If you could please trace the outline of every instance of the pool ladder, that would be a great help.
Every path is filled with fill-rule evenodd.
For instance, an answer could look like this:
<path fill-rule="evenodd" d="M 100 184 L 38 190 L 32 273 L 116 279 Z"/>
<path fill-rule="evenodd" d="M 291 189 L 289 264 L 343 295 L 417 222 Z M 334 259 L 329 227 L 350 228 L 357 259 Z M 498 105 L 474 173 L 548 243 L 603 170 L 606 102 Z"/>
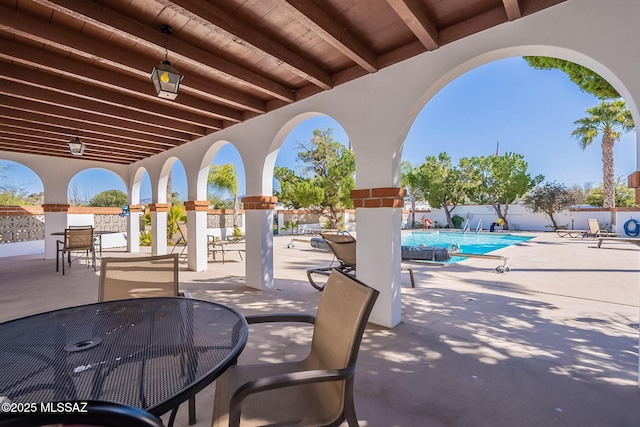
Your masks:
<path fill-rule="evenodd" d="M 463 233 L 466 234 L 469 230 L 470 232 L 470 219 L 467 219 L 464 224 L 462 228 L 463 228 Z M 476 235 L 482 232 L 482 220 L 479 220 L 478 224 L 475 230 Z"/>

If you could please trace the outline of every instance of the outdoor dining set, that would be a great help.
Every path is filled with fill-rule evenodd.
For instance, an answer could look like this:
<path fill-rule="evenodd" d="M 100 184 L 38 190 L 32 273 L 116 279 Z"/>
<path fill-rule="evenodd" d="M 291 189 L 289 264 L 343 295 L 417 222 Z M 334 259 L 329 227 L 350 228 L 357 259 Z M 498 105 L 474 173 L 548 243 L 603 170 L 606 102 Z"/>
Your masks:
<path fill-rule="evenodd" d="M 173 426 L 179 406 L 187 400 L 189 425 L 196 423 L 195 395 L 211 383 L 216 382 L 212 426 L 279 425 L 336 425 L 347 419 L 349 425 L 357 425 L 353 393 L 353 383 L 360 341 L 378 293 L 340 268 L 330 271 L 316 313 L 274 314 L 245 316 L 233 307 L 216 302 L 193 298 L 179 286 L 179 268 L 180 254 L 150 256 L 104 257 L 100 261 L 98 294 L 94 303 L 53 310 L 0 323 L 0 426 L 38 426 L 58 423 L 109 426 L 163 426 L 159 417 L 168 414 L 167 425 Z M 250 324 L 299 321 L 313 326 L 314 330 L 307 357 L 295 362 L 248 365 L 238 364 L 238 359 L 249 339 Z M 57 269 L 61 256 L 63 269 L 72 262 L 72 253 L 84 253 L 88 266 L 96 267 L 96 253 L 101 251 L 92 227 L 67 228 L 57 246 Z"/>

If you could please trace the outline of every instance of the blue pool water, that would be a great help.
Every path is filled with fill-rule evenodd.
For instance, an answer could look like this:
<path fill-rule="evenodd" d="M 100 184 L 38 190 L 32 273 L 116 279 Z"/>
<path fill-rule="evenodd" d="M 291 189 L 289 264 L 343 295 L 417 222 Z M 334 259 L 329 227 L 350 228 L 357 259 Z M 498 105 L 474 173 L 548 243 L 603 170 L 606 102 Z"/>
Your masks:
<path fill-rule="evenodd" d="M 460 249 L 458 250 L 464 253 L 485 254 L 496 250 L 505 247 L 523 242 L 533 238 L 532 236 L 523 236 L 499 233 L 491 234 L 482 234 L 453 232 L 438 231 L 436 232 L 414 232 L 410 234 L 402 235 L 401 244 L 407 246 L 418 246 L 422 245 L 426 246 L 447 247 L 455 243 Z M 449 261 L 449 263 L 460 261 L 466 259 L 461 257 L 452 257 Z"/>

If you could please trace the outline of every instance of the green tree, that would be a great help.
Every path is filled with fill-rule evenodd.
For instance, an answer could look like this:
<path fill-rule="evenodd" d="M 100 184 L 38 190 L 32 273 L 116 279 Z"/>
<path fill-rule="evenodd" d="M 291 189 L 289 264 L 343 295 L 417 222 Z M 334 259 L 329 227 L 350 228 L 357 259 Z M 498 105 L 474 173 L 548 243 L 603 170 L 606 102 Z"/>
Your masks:
<path fill-rule="evenodd" d="M 524 58 L 531 67 L 541 70 L 547 70 L 556 69 L 564 72 L 570 79 L 574 83 L 584 92 L 592 94 L 602 100 L 607 99 L 616 99 L 621 97 L 613 86 L 606 80 L 596 73 L 587 68 L 569 61 L 556 58 L 537 56 L 525 56 Z"/>
<path fill-rule="evenodd" d="M 583 150 L 590 146 L 597 137 L 602 135 L 601 143 L 603 172 L 603 207 L 608 208 L 615 207 L 614 152 L 614 143 L 619 141 L 623 133 L 634 128 L 634 122 L 631 113 L 622 99 L 609 102 L 605 101 L 596 106 L 586 110 L 588 115 L 574 122 L 577 127 L 571 134 L 578 139 L 580 145 Z"/>
<path fill-rule="evenodd" d="M 310 208 L 321 208 L 322 201 L 324 200 L 324 190 L 315 183 L 313 179 L 300 177 L 296 175 L 294 171 L 286 167 L 275 166 L 274 171 L 274 180 L 278 183 L 274 187 L 274 194 L 283 205 L 291 209 Z"/>
<path fill-rule="evenodd" d="M 215 191 L 227 191 L 233 195 L 233 226 L 236 226 L 239 207 L 238 198 L 238 177 L 234 164 L 228 163 L 221 165 L 212 164 L 209 170 L 207 184 L 209 189 Z"/>
<path fill-rule="evenodd" d="M 96 207 L 120 207 L 127 204 L 127 195 L 123 191 L 115 189 L 103 191 L 93 196 L 89 202 L 89 206 Z"/>
<path fill-rule="evenodd" d="M 635 206 L 635 192 L 633 188 L 628 188 L 622 179 L 622 177 L 619 177 L 616 182 L 615 189 L 615 206 L 622 207 L 631 207 Z M 604 202 L 603 191 L 603 186 L 601 185 L 592 189 L 586 198 L 585 203 L 586 203 L 592 206 L 602 207 Z"/>
<path fill-rule="evenodd" d="M 410 223 L 412 227 L 415 225 L 415 216 L 416 202 L 422 199 L 422 195 L 420 191 L 419 184 L 418 168 L 409 162 L 407 161 L 402 161 L 400 166 L 401 180 L 401 186 L 407 190 L 410 199 L 411 207 Z"/>
<path fill-rule="evenodd" d="M 454 226 L 451 213 L 458 204 L 465 203 L 468 199 L 468 181 L 464 168 L 454 167 L 449 156 L 445 151 L 435 156 L 427 156 L 424 163 L 417 167 L 417 178 L 418 190 L 431 206 L 441 208 L 444 210 L 448 226 L 453 228 Z"/>
<path fill-rule="evenodd" d="M 485 156 L 472 158 L 470 162 L 473 168 L 477 183 L 474 196 L 479 204 L 490 204 L 494 209 L 499 219 L 504 221 L 503 229 L 508 229 L 508 209 L 510 204 L 515 202 L 544 180 L 544 176 L 540 175 L 533 177 L 528 173 L 528 164 L 522 155 L 514 153 L 506 153 L 500 156 Z"/>
<path fill-rule="evenodd" d="M 313 131 L 313 136 L 308 143 L 297 143 L 299 160 L 306 164 L 304 168 L 313 186 L 323 189 L 324 196 L 320 204 L 321 208 L 326 211 L 329 218 L 331 228 L 337 228 L 342 215 L 341 210 L 354 206 L 349 193 L 355 188 L 355 160 L 352 152 L 342 144 L 334 140 L 331 128 L 323 130 L 317 129 Z M 312 187 L 308 186 L 310 192 Z"/>
<path fill-rule="evenodd" d="M 557 223 L 554 217 L 554 214 L 562 211 L 573 205 L 580 203 L 581 199 L 581 195 L 577 192 L 560 183 L 555 182 L 547 182 L 538 186 L 533 189 L 524 197 L 523 202 L 526 207 L 533 213 L 543 213 L 550 217 L 554 230 L 558 229 Z"/>

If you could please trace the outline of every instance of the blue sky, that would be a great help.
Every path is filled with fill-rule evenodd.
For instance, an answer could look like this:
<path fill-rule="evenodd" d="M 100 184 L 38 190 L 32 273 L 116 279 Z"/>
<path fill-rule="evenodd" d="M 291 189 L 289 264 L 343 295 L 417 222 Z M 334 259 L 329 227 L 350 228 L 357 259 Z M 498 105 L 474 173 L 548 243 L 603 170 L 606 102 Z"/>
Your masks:
<path fill-rule="evenodd" d="M 576 139 L 571 136 L 574 121 L 584 116 L 586 109 L 600 102 L 591 95 L 583 93 L 561 72 L 533 70 L 520 56 L 490 63 L 467 72 L 446 86 L 427 103 L 415 121 L 405 141 L 403 159 L 416 164 L 422 163 L 426 156 L 446 151 L 455 163 L 459 158 L 494 154 L 499 140 L 500 153 L 511 152 L 522 154 L 527 161 L 531 175 L 543 174 L 546 181 L 558 181 L 568 185 L 591 183 L 595 186 L 602 182 L 600 139 L 585 150 L 581 149 Z M 347 144 L 348 136 L 336 121 L 328 117 L 315 117 L 302 123 L 291 132 L 282 146 L 275 164 L 296 169 L 302 164 L 296 161 L 296 141 L 306 142 L 311 138 L 313 130 L 319 128 L 333 128 L 334 139 Z M 115 188 L 125 190 L 124 184 L 110 172 L 94 169 L 82 172 L 71 181 L 81 195 L 92 195 L 105 190 Z M 636 137 L 633 131 L 624 135 L 615 147 L 615 175 L 625 178 L 636 170 Z M 28 192 L 42 192 L 42 184 L 34 173 L 20 165 L 14 165 L 12 181 Z M 238 152 L 231 144 L 226 144 L 213 159 L 216 164 L 234 163 L 240 175 L 240 194 L 244 194 L 244 172 Z M 186 199 L 186 176 L 181 163 L 177 162 L 173 171 L 173 189 Z M 147 178 L 142 184 L 141 199 L 150 198 L 150 184 Z"/>

